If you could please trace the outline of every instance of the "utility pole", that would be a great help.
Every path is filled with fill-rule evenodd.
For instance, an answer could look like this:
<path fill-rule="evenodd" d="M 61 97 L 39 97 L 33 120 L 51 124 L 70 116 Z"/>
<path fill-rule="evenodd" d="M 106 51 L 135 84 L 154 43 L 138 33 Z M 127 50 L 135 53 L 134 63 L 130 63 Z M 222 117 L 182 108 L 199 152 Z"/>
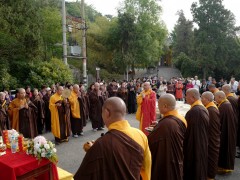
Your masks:
<path fill-rule="evenodd" d="M 63 60 L 66 66 L 67 64 L 68 66 L 67 59 L 67 46 L 66 33 L 67 29 L 66 31 L 66 15 L 65 4 L 65 0 L 62 0 L 62 22 L 63 38 Z"/>
<path fill-rule="evenodd" d="M 86 49 L 86 23 L 85 19 L 84 4 L 84 0 L 81 0 L 81 11 L 82 21 L 83 19 L 82 24 L 83 22 L 82 27 L 83 31 L 82 36 L 82 48 L 83 64 L 83 81 L 84 85 L 87 85 L 87 64 Z"/>

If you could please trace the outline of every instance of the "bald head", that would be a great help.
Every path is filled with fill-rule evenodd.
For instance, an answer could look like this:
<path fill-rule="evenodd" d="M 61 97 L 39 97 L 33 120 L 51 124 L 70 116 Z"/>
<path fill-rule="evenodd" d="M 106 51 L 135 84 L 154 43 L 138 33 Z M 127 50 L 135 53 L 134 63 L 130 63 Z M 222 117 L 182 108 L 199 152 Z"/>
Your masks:
<path fill-rule="evenodd" d="M 58 95 L 62 95 L 63 89 L 64 91 L 63 86 L 58 86 L 57 89 L 57 93 Z"/>
<path fill-rule="evenodd" d="M 191 105 L 196 101 L 200 99 L 200 94 L 198 90 L 194 88 L 191 88 L 187 90 L 186 95 L 186 99 L 187 103 Z"/>
<path fill-rule="evenodd" d="M 231 86 L 228 84 L 226 84 L 222 86 L 222 90 L 225 94 L 226 95 L 230 94 L 231 92 Z"/>
<path fill-rule="evenodd" d="M 150 82 L 145 82 L 143 85 L 143 89 L 146 91 L 150 89 Z"/>
<path fill-rule="evenodd" d="M 206 91 L 208 92 L 204 92 L 201 97 L 202 102 L 204 106 L 206 106 L 211 102 L 213 102 L 214 98 L 213 92 L 212 94 L 210 91 Z"/>
<path fill-rule="evenodd" d="M 78 84 L 74 84 L 73 87 L 73 91 L 77 94 L 79 92 L 79 88 L 80 89 Z"/>
<path fill-rule="evenodd" d="M 107 127 L 111 124 L 117 121 L 123 120 L 126 112 L 126 106 L 123 100 L 117 97 L 110 97 L 112 98 L 108 98 L 104 103 L 102 109 L 102 115 L 104 122 L 105 123 Z"/>
<path fill-rule="evenodd" d="M 20 88 L 18 89 L 18 93 L 17 97 L 20 99 L 24 99 L 26 94 L 25 89 L 24 88 Z"/>
<path fill-rule="evenodd" d="M 163 95 L 159 98 L 158 103 L 159 110 L 161 114 L 164 114 L 175 109 L 176 107 L 176 102 L 175 97 L 171 94 L 167 94 Z"/>
<path fill-rule="evenodd" d="M 221 103 L 225 98 L 226 100 L 226 96 L 224 92 L 223 91 L 219 91 L 214 94 L 215 100 L 218 104 Z"/>

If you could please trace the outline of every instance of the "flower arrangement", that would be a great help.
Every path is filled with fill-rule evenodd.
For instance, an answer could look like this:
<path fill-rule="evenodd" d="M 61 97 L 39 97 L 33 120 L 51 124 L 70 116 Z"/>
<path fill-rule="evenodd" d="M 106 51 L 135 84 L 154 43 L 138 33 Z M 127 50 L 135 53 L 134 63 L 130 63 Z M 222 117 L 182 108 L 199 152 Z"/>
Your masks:
<path fill-rule="evenodd" d="M 12 138 L 17 139 L 19 135 L 19 133 L 14 129 L 10 130 L 8 130 L 8 138 L 10 143 L 11 141 Z"/>
<path fill-rule="evenodd" d="M 33 139 L 34 140 L 29 140 L 27 144 L 27 149 L 26 153 L 29 155 L 34 155 L 40 162 L 42 158 L 46 158 L 50 161 L 54 163 L 56 163 L 58 162 L 58 158 L 56 152 L 57 151 L 54 144 L 50 141 L 48 141 L 42 136 L 38 136 Z"/>

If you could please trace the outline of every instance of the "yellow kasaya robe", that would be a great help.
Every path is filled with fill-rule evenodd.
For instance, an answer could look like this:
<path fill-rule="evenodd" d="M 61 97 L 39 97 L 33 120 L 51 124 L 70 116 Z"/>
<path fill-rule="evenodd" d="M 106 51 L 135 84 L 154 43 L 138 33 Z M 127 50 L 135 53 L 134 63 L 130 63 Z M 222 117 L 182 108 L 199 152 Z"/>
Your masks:
<path fill-rule="evenodd" d="M 50 97 L 49 106 L 49 108 L 51 112 L 51 128 L 52 132 L 55 137 L 60 138 L 60 127 L 59 118 L 58 109 L 56 105 L 56 104 L 58 101 L 62 101 L 63 100 L 62 96 L 61 96 L 56 93 Z"/>
<path fill-rule="evenodd" d="M 71 107 L 71 113 L 73 118 L 77 118 L 79 119 L 81 118 L 80 113 L 80 104 L 78 98 L 78 94 L 77 94 L 73 91 L 72 90 L 70 97 L 69 96 L 69 100 Z"/>
<path fill-rule="evenodd" d="M 156 120 L 156 96 L 155 92 L 150 89 L 147 91 L 142 91 L 137 97 L 137 104 L 138 106 L 136 114 L 136 119 L 140 121 L 140 130 L 142 130 L 147 136 L 148 134 L 148 132 L 144 129 L 147 127 L 149 127 L 152 122 Z M 145 94 L 145 98 L 142 98 L 142 94 L 144 93 Z"/>
<path fill-rule="evenodd" d="M 25 97 L 24 99 L 22 99 L 17 98 L 13 100 L 10 104 L 8 110 L 9 115 L 12 128 L 18 131 L 19 131 L 19 111 L 21 106 L 25 106 L 25 104 L 27 104 Z"/>

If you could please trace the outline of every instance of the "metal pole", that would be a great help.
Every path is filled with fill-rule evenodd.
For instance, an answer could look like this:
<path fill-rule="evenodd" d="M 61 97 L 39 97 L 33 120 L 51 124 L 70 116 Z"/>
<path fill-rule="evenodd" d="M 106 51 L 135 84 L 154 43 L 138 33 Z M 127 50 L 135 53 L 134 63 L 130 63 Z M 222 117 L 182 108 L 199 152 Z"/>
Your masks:
<path fill-rule="evenodd" d="M 84 0 L 81 0 L 81 14 L 83 21 L 83 27 L 82 42 L 82 48 L 83 64 L 83 82 L 86 86 L 87 84 L 87 65 L 86 50 L 86 24 L 85 19 L 84 4 Z"/>
<path fill-rule="evenodd" d="M 128 80 L 128 71 L 129 69 L 127 64 L 127 71 L 126 69 L 127 73 L 126 71 L 127 82 Z"/>
<path fill-rule="evenodd" d="M 66 32 L 66 15 L 65 4 L 65 0 L 62 0 L 62 22 L 63 38 L 63 60 L 66 66 L 67 64 L 68 66 L 67 59 L 67 47 Z"/>

